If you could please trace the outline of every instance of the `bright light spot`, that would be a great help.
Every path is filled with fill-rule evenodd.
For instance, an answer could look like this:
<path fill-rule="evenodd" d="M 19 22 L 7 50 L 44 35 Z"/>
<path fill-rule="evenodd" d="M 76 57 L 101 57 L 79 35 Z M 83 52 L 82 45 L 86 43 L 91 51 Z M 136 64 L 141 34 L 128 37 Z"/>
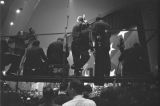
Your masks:
<path fill-rule="evenodd" d="M 95 41 L 93 41 L 93 47 L 95 47 Z"/>
<path fill-rule="evenodd" d="M 30 96 L 29 98 L 28 96 L 27 100 L 31 100 Z"/>
<path fill-rule="evenodd" d="M 84 76 L 86 77 L 90 76 L 89 75 L 86 70 Z"/>
<path fill-rule="evenodd" d="M 14 24 L 14 22 L 10 22 L 10 26 L 13 26 Z"/>
<path fill-rule="evenodd" d="M 127 31 L 120 31 L 118 34 L 118 36 L 122 36 L 123 40 L 124 39 L 125 33 L 129 32 Z"/>
<path fill-rule="evenodd" d="M 110 76 L 115 76 L 115 69 L 110 72 Z"/>
<path fill-rule="evenodd" d="M 90 83 L 84 82 L 84 85 L 88 85 Z"/>
<path fill-rule="evenodd" d="M 104 86 L 105 88 L 108 87 L 108 83 L 104 83 Z"/>
<path fill-rule="evenodd" d="M 110 49 L 109 53 L 111 56 L 111 52 L 116 49 L 113 48 L 113 43 L 110 44 Z"/>
<path fill-rule="evenodd" d="M 85 14 L 83 14 L 83 18 L 85 18 Z"/>
<path fill-rule="evenodd" d="M 4 0 L 1 0 L 0 3 L 0 4 L 4 5 L 5 4 Z"/>
<path fill-rule="evenodd" d="M 16 12 L 18 14 L 22 11 L 19 9 L 17 9 Z"/>
<path fill-rule="evenodd" d="M 4 71 L 2 72 L 5 77 L 6 75 L 6 71 Z"/>
<path fill-rule="evenodd" d="M 58 88 L 53 88 L 54 91 L 58 90 Z"/>
<path fill-rule="evenodd" d="M 82 16 L 84 20 L 85 23 L 87 23 L 87 21 L 85 17 L 85 14 L 82 15 Z"/>

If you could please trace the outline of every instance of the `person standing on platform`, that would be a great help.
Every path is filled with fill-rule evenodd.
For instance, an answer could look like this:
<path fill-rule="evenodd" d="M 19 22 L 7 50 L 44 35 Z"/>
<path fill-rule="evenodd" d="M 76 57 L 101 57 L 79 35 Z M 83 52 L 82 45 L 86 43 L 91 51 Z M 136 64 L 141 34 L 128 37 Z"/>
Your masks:
<path fill-rule="evenodd" d="M 57 41 L 54 42 L 49 45 L 47 51 L 48 63 L 51 64 L 63 64 L 64 63 L 63 60 L 63 56 L 64 52 L 63 51 L 63 47 L 64 39 L 62 38 L 58 38 Z M 66 63 L 68 63 L 67 58 L 69 55 L 69 51 L 67 46 L 66 49 L 67 49 L 65 55 L 66 53 L 65 57 L 66 55 L 65 62 Z"/>
<path fill-rule="evenodd" d="M 73 39 L 71 47 L 73 57 L 73 61 L 74 63 L 71 68 L 75 69 L 74 72 L 76 76 L 80 76 L 81 75 L 81 71 L 84 69 L 82 69 L 83 67 L 89 59 L 90 58 L 89 53 L 88 51 L 90 47 L 89 42 L 89 33 L 88 29 L 87 29 L 89 25 L 85 22 L 83 17 L 81 16 L 80 15 L 77 19 L 77 23 L 78 22 L 73 28 L 72 31 L 72 35 Z"/>
<path fill-rule="evenodd" d="M 0 50 L 1 56 L 0 54 L 1 58 L 0 62 L 1 64 L 0 63 L 1 71 L 5 71 L 6 73 L 6 75 L 12 75 L 10 76 L 14 75 L 17 75 L 18 68 L 20 61 L 21 57 L 20 59 L 20 55 L 17 54 L 13 51 L 15 50 L 10 47 L 9 46 L 8 42 L 4 39 L 0 39 L 0 45 L 1 43 Z M 5 70 L 5 66 L 8 66 L 10 63 L 11 65 L 7 71 Z"/>
<path fill-rule="evenodd" d="M 111 35 L 109 30 L 108 32 L 109 28 L 109 25 L 104 21 L 103 21 L 101 17 L 98 17 L 97 16 L 96 21 L 93 25 L 93 30 L 95 42 L 95 53 L 96 51 L 95 56 L 95 76 L 99 79 L 104 78 L 104 76 L 109 76 L 110 74 L 111 64 L 109 52 L 110 48 L 110 37 Z"/>
<path fill-rule="evenodd" d="M 63 49 L 64 45 L 63 47 L 64 41 L 64 39 L 62 38 L 58 38 L 57 41 L 54 42 L 50 44 L 47 50 L 48 65 L 65 65 L 65 72 L 62 74 L 68 75 L 70 65 L 69 67 L 69 64 L 67 58 L 69 55 L 69 49 L 67 44 L 66 46 L 66 50 L 64 53 Z"/>
<path fill-rule="evenodd" d="M 26 58 L 24 64 L 24 73 L 22 74 L 27 75 L 31 75 L 36 74 L 43 75 L 42 72 L 43 71 L 45 70 L 42 70 L 43 63 L 47 61 L 47 58 L 42 48 L 40 46 L 39 48 L 40 42 L 39 40 L 35 40 L 34 42 L 33 40 L 32 46 L 26 50 L 25 57 Z"/>

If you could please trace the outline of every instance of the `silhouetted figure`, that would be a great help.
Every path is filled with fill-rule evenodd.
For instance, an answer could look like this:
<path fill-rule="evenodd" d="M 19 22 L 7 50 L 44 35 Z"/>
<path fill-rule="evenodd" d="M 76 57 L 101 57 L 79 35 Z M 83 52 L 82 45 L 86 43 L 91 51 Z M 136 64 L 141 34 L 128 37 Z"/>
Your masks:
<path fill-rule="evenodd" d="M 1 71 L 4 70 L 4 69 L 7 64 L 6 59 L 5 61 L 6 57 L 5 59 L 6 55 L 4 54 L 10 51 L 7 49 L 9 49 L 7 41 L 4 39 L 0 39 L 0 57 L 1 55 L 0 64 L 1 64 L 0 67 Z"/>
<path fill-rule="evenodd" d="M 103 18 L 98 17 L 97 16 L 96 21 L 93 26 L 93 30 L 95 39 L 95 52 L 96 50 L 95 57 L 95 75 L 97 79 L 98 82 L 98 78 L 99 79 L 103 80 L 101 79 L 105 76 L 103 75 L 108 76 L 110 75 L 111 63 L 109 52 L 110 48 L 110 37 L 111 35 L 109 31 L 108 32 L 109 26 L 106 22 L 105 22 L 101 19 Z"/>
<path fill-rule="evenodd" d="M 31 75 L 36 74 L 43 75 L 43 72 L 42 73 L 43 62 L 46 62 L 47 61 L 47 57 L 46 57 L 44 52 L 42 48 L 40 46 L 39 48 L 40 42 L 37 40 L 35 40 L 32 44 L 32 46 L 26 50 L 26 55 L 25 53 L 26 57 L 25 55 L 26 59 L 24 65 L 24 75 Z M 47 70 L 43 70 L 44 71 L 45 71 Z"/>
<path fill-rule="evenodd" d="M 69 56 L 69 52 L 68 47 L 66 47 L 66 51 L 64 53 L 63 49 L 64 39 L 62 38 L 58 38 L 57 41 L 54 42 L 50 44 L 47 50 L 47 54 L 48 62 L 49 65 L 53 65 L 56 66 L 52 68 L 64 68 L 64 72 L 63 73 L 64 75 L 68 75 L 69 68 L 69 64 L 67 58 Z"/>
<path fill-rule="evenodd" d="M 57 92 L 52 90 L 54 89 L 50 88 L 52 87 L 47 86 L 48 87 L 44 87 L 43 90 L 43 97 L 41 101 L 42 103 L 39 104 L 39 106 L 57 106 L 54 101 L 54 99 L 57 95 Z"/>
<path fill-rule="evenodd" d="M 89 32 L 87 28 L 88 26 L 88 24 L 84 22 L 84 21 L 83 17 L 79 16 L 77 20 L 78 20 L 78 23 L 73 27 L 72 34 L 73 39 L 71 47 L 72 51 L 74 65 L 72 65 L 72 69 L 73 68 L 75 69 L 74 73 L 75 71 L 75 75 L 79 76 L 81 73 L 83 67 L 89 59 L 90 55 L 89 57 L 89 53 L 88 51 L 90 47 L 89 42 Z"/>
<path fill-rule="evenodd" d="M 29 33 L 27 35 L 26 44 L 28 44 L 28 45 L 32 43 L 33 41 L 37 39 L 35 31 L 32 27 L 30 28 L 29 29 Z"/>
<path fill-rule="evenodd" d="M 122 60 L 123 60 L 123 69 L 122 69 L 124 77 L 125 76 L 132 76 L 143 75 L 149 71 L 146 70 L 148 70 L 146 65 L 145 64 L 143 52 L 144 52 L 142 45 L 141 47 L 140 44 L 136 43 L 133 45 L 134 46 L 130 48 L 125 50 L 124 51 L 123 55 L 119 58 Z"/>
<path fill-rule="evenodd" d="M 66 63 L 68 63 L 67 58 L 69 55 L 68 47 L 66 51 L 66 52 L 63 51 L 63 47 L 64 39 L 62 38 L 58 38 L 57 41 L 54 42 L 50 44 L 47 50 L 48 63 L 51 64 L 62 64 L 65 62 Z M 64 52 L 66 55 L 66 57 L 64 57 L 65 59 L 65 61 L 63 62 L 63 56 Z"/>
<path fill-rule="evenodd" d="M 7 65 L 11 64 L 11 65 L 7 71 L 6 74 L 9 75 L 16 75 L 19 67 L 20 59 L 20 55 L 14 53 L 16 52 L 12 51 L 14 50 L 10 51 L 10 48 L 7 41 L 3 39 L 1 39 L 1 63 L 0 61 L 1 65 L 1 71 L 3 71 Z"/>

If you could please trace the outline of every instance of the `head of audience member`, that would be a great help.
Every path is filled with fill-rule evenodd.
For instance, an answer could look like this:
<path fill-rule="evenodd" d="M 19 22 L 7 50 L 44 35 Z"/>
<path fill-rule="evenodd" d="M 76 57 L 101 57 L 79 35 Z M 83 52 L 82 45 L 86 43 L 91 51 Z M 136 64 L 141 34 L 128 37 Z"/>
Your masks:
<path fill-rule="evenodd" d="M 68 90 L 68 94 L 72 97 L 74 97 L 78 95 L 82 95 L 83 93 L 83 89 L 84 87 L 80 80 L 76 79 L 73 79 L 73 80 L 69 82 Z"/>
<path fill-rule="evenodd" d="M 65 92 L 66 91 L 68 87 L 68 83 L 64 82 L 60 84 L 59 92 L 60 91 L 61 92 Z"/>
<path fill-rule="evenodd" d="M 58 91 L 57 90 L 53 90 L 51 86 L 49 85 L 43 88 L 43 98 L 42 105 L 41 104 L 41 102 L 39 106 L 49 106 L 53 106 L 55 104 L 54 101 L 55 99 L 58 95 Z"/>
<path fill-rule="evenodd" d="M 34 42 L 33 40 L 32 46 L 38 47 L 40 45 L 40 41 L 39 40 L 35 40 Z"/>
<path fill-rule="evenodd" d="M 62 43 L 63 45 L 64 39 L 62 38 L 58 38 L 57 41 L 58 43 Z"/>
<path fill-rule="evenodd" d="M 92 92 L 92 87 L 89 85 L 85 85 L 84 88 L 83 94 L 85 98 L 89 98 L 89 96 Z"/>
<path fill-rule="evenodd" d="M 52 88 L 48 86 L 46 87 L 44 87 L 43 90 L 43 97 L 49 100 L 49 99 L 53 98 L 54 94 L 54 92 Z"/>

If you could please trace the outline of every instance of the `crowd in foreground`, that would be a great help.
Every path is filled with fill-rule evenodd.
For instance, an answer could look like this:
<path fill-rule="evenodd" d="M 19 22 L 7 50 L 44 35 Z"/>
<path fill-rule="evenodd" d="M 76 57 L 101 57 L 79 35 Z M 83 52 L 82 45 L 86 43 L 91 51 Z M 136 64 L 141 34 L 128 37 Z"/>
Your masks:
<path fill-rule="evenodd" d="M 12 91 L 10 87 L 2 84 L 1 96 L 1 100 L 2 102 L 1 106 L 157 106 L 160 104 L 159 100 L 160 98 L 159 87 L 159 83 L 131 83 L 121 84 L 121 86 L 117 86 L 103 87 L 103 89 L 98 89 L 100 90 L 100 94 L 94 94 L 98 91 L 92 90 L 92 86 L 88 85 L 84 85 L 78 80 L 74 80 L 67 83 L 61 83 L 59 88 L 58 90 L 54 90 L 51 86 L 47 86 L 43 88 L 43 95 L 42 97 L 38 96 L 30 95 L 24 92 L 16 92 Z"/>

